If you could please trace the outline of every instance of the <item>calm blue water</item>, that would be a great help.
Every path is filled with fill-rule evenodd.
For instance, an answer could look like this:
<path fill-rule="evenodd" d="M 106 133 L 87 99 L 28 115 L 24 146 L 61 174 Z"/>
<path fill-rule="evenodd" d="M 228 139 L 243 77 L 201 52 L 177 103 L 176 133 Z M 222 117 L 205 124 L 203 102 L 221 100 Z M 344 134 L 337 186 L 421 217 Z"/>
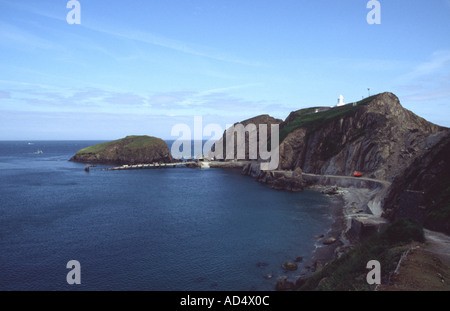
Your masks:
<path fill-rule="evenodd" d="M 293 193 L 274 191 L 235 171 L 220 169 L 191 169 L 187 168 L 119 171 L 103 171 L 100 166 L 86 174 L 83 164 L 67 161 L 77 150 L 96 143 L 92 141 L 42 142 L 35 141 L 30 144 L 26 142 L 0 142 L 0 290 L 273 290 L 278 275 L 287 275 L 293 278 L 303 271 L 284 272 L 280 266 L 283 262 L 303 255 L 306 262 L 315 247 L 313 235 L 326 232 L 333 221 L 328 217 L 328 198 L 316 192 Z M 68 270 L 65 265 L 73 258 L 81 263 L 81 285 L 68 285 L 66 281 Z M 274 278 L 268 280 L 262 277 L 272 271 Z M 44 154 L 34 154 L 40 148 Z M 261 267 L 260 261 L 268 265 Z"/>

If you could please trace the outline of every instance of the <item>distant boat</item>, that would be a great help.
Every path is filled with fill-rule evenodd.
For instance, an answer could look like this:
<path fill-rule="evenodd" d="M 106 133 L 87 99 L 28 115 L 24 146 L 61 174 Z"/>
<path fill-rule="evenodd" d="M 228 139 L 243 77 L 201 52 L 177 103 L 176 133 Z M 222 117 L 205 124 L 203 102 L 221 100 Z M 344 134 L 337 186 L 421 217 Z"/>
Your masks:
<path fill-rule="evenodd" d="M 36 151 L 35 154 L 43 154 L 43 151 L 39 149 L 39 150 Z"/>

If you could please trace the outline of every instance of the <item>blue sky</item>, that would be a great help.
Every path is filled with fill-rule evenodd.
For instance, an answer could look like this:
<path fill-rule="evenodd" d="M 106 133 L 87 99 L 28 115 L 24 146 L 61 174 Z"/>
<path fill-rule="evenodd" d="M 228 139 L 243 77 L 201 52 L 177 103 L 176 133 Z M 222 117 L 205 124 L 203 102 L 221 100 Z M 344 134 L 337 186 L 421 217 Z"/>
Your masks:
<path fill-rule="evenodd" d="M 171 128 L 178 123 L 192 124 L 194 116 L 202 116 L 204 124 L 217 123 L 223 126 L 261 114 L 268 114 L 284 120 L 291 111 L 313 106 L 333 106 L 342 93 L 346 102 L 356 101 L 368 95 L 388 91 L 395 93 L 404 107 L 434 123 L 450 128 L 450 0 L 417 1 L 381 0 L 381 25 L 369 25 L 366 20 L 368 1 L 296 0 L 211 0 L 119 1 L 81 0 L 81 25 L 70 25 L 66 22 L 67 0 L 0 0 L 0 140 L 67 139 L 115 139 L 133 134 L 145 134 L 171 139 Z"/>

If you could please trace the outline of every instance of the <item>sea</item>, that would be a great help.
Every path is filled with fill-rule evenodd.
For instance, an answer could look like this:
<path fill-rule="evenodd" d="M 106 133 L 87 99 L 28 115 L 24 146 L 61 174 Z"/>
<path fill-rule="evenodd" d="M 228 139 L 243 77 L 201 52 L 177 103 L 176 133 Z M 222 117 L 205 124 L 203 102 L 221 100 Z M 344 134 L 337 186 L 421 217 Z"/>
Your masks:
<path fill-rule="evenodd" d="M 314 235 L 326 233 L 332 224 L 329 198 L 318 192 L 308 190 L 298 193 L 273 190 L 248 176 L 241 175 L 239 170 L 216 168 L 205 169 L 175 168 L 110 171 L 107 165 L 99 165 L 86 172 L 83 164 L 68 161 L 78 150 L 103 141 L 0 141 L 0 290 L 5 291 L 255 291 L 273 291 L 278 277 L 286 276 L 293 281 L 299 276 L 307 272 L 307 264 L 318 245 Z M 293 261 L 298 257 L 304 257 L 297 271 L 285 271 L 281 265 L 287 261 Z M 79 278 L 77 283 L 70 282 L 75 276 Z M 75 259 L 79 266 L 69 264 Z M 170 148 L 173 141 L 167 141 Z"/>

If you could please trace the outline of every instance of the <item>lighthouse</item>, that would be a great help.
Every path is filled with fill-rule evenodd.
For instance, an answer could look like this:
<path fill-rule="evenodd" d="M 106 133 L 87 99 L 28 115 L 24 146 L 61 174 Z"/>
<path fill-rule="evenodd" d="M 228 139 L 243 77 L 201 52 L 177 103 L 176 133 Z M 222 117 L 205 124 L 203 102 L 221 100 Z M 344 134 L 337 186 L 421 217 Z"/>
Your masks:
<path fill-rule="evenodd" d="M 344 99 L 343 95 L 340 95 L 338 99 L 337 107 L 345 105 L 344 100 Z"/>

